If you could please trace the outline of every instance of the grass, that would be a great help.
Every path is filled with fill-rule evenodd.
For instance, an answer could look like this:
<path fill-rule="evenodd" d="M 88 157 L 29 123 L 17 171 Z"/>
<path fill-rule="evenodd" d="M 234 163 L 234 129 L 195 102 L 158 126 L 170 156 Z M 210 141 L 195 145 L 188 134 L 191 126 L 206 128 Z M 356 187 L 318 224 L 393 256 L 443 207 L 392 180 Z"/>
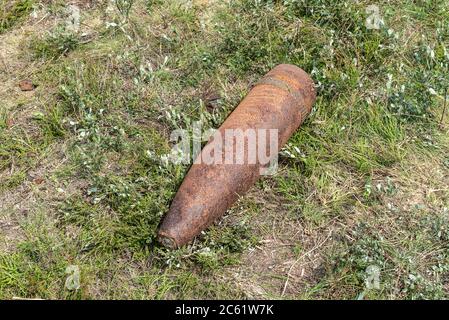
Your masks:
<path fill-rule="evenodd" d="M 13 0 L 15 1 L 2 0 L 0 3 L 0 34 L 11 28 L 18 23 L 31 11 L 34 1 L 32 0 Z"/>
<path fill-rule="evenodd" d="M 449 13 L 443 1 L 377 2 L 383 22 L 377 31 L 365 27 L 367 1 L 219 1 L 168 1 L 118 1 L 115 7 L 102 2 L 81 7 L 81 30 L 73 33 L 65 28 L 64 5 L 36 1 L 42 19 L 16 47 L 18 54 L 3 60 L 16 66 L 4 73 L 12 79 L 23 75 L 28 65 L 33 67 L 29 75 L 38 86 L 30 99 L 17 101 L 0 113 L 0 298 L 95 299 L 240 298 L 423 299 L 448 298 L 448 156 L 448 115 L 441 120 L 449 71 Z M 295 63 L 313 76 L 319 94 L 313 112 L 281 152 L 278 174 L 263 178 L 228 214 L 188 246 L 172 252 L 162 248 L 155 241 L 156 230 L 189 166 L 163 163 L 163 155 L 171 150 L 170 132 L 201 119 L 206 127 L 218 127 L 260 77 L 278 63 Z M 5 36 L 31 23 L 24 16 L 27 9 L 13 10 L 11 5 L 0 30 Z M 82 279 L 78 290 L 66 289 L 67 266 L 78 265 Z M 367 271 L 373 266 L 380 268 L 380 289 L 365 287 Z"/>

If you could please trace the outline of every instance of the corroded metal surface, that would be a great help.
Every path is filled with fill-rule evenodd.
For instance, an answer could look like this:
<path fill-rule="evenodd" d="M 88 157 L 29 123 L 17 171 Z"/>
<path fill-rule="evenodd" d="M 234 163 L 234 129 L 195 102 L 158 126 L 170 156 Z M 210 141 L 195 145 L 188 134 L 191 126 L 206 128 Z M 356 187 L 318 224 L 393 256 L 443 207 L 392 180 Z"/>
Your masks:
<path fill-rule="evenodd" d="M 158 231 L 158 240 L 166 247 L 175 248 L 186 244 L 226 212 L 228 208 L 256 182 L 260 175 L 260 163 L 250 164 L 211 164 L 199 163 L 197 158 L 182 183 Z M 229 116 L 218 130 L 224 134 L 226 129 L 278 129 L 278 139 L 276 154 L 299 127 L 310 112 L 315 101 L 316 95 L 313 82 L 306 72 L 296 66 L 283 64 L 276 67 L 260 80 L 239 105 Z M 198 157 L 203 156 L 209 146 L 213 145 L 217 141 L 209 141 Z M 246 140 L 244 148 L 249 147 Z"/>

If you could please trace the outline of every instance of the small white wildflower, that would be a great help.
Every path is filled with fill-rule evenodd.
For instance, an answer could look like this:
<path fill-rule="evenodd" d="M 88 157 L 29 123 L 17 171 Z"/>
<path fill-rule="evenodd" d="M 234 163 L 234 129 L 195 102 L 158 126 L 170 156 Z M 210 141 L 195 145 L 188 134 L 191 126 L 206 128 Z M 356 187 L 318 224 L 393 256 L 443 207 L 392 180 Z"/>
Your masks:
<path fill-rule="evenodd" d="M 151 150 L 146 150 L 146 153 L 147 157 L 152 158 L 153 158 L 154 154 Z"/>
<path fill-rule="evenodd" d="M 163 66 L 164 66 L 168 63 L 169 59 L 168 55 L 167 57 L 166 55 L 164 59 Z"/>
<path fill-rule="evenodd" d="M 98 204 L 101 200 L 102 199 L 97 197 L 93 199 L 93 203 L 96 204 Z"/>
<path fill-rule="evenodd" d="M 169 163 L 170 155 L 166 154 L 165 155 L 161 155 L 160 157 L 160 161 L 163 166 L 167 167 Z"/>
<path fill-rule="evenodd" d="M 38 13 L 35 7 L 33 10 L 33 11 L 30 16 L 34 19 L 37 19 L 38 17 Z"/>
<path fill-rule="evenodd" d="M 429 46 L 427 46 L 426 48 L 427 54 L 431 57 L 429 58 L 434 59 L 435 55 L 435 53 L 433 49 Z"/>
<path fill-rule="evenodd" d="M 393 77 L 392 74 L 387 74 L 388 79 L 386 85 L 387 89 L 389 90 L 391 89 L 392 81 Z"/>
<path fill-rule="evenodd" d="M 366 97 L 365 100 L 369 106 L 370 105 L 372 104 L 372 100 L 371 97 Z"/>
<path fill-rule="evenodd" d="M 117 27 L 118 25 L 116 23 L 112 22 L 106 22 L 106 28 L 108 29 L 112 27 Z"/>

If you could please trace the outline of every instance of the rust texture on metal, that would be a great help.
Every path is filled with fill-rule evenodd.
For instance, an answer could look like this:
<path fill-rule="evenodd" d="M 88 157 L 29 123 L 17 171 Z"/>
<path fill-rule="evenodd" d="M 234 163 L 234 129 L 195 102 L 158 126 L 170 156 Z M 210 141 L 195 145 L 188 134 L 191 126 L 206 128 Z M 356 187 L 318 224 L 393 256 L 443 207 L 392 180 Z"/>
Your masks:
<path fill-rule="evenodd" d="M 169 211 L 164 218 L 158 230 L 158 239 L 160 243 L 169 248 L 176 248 L 188 243 L 221 216 L 256 182 L 260 175 L 260 163 L 252 164 L 208 164 L 195 161 L 185 178 L 173 200 Z M 223 133 L 227 129 L 278 129 L 278 142 L 276 154 L 285 144 L 293 133 L 297 130 L 311 110 L 316 98 L 314 83 L 306 72 L 293 65 L 282 64 L 273 69 L 257 83 L 243 100 L 229 116 L 218 130 Z M 197 157 L 202 157 L 208 146 L 216 142 L 210 140 Z M 244 148 L 248 147 L 246 141 Z"/>

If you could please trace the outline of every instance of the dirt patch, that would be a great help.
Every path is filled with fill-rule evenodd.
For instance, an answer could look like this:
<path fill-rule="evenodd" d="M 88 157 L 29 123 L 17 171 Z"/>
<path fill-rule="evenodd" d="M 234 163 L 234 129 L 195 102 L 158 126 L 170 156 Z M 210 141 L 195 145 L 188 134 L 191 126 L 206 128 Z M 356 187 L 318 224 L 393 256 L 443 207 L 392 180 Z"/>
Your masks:
<path fill-rule="evenodd" d="M 26 104 L 34 100 L 34 91 L 23 92 L 18 84 L 24 79 L 31 79 L 34 73 L 43 62 L 36 61 L 32 61 L 29 55 L 24 48 L 25 44 L 35 37 L 37 33 L 42 33 L 46 30 L 49 30 L 53 25 L 52 20 L 45 17 L 39 16 L 36 18 L 30 18 L 19 28 L 14 29 L 0 35 L 0 78 L 5 79 L 0 87 L 0 100 L 3 102 L 1 107 L 7 110 L 13 109 L 16 106 Z"/>
<path fill-rule="evenodd" d="M 54 208 L 50 205 L 62 201 L 72 194 L 79 192 L 85 186 L 83 180 L 73 179 L 68 183 L 64 181 L 58 181 L 54 175 L 67 161 L 66 144 L 56 144 L 49 148 L 37 167 L 27 172 L 27 179 L 17 188 L 8 190 L 0 194 L 0 228 L 2 235 L 0 238 L 0 252 L 12 252 L 18 243 L 26 238 L 22 224 L 27 221 L 27 217 L 33 215 L 39 211 L 45 212 L 49 219 L 52 219 L 52 215 Z"/>
<path fill-rule="evenodd" d="M 392 176 L 392 180 L 397 189 L 397 194 L 393 197 L 385 197 L 384 202 L 385 205 L 391 204 L 405 211 L 410 211 L 419 208 L 425 208 L 433 210 L 437 207 L 441 208 L 448 205 L 449 197 L 449 172 L 442 164 L 440 158 L 436 158 L 428 157 L 424 159 L 420 158 L 415 155 L 411 155 L 407 161 L 404 161 L 407 165 L 400 168 L 398 167 L 391 172 Z"/>
<path fill-rule="evenodd" d="M 259 245 L 243 254 L 240 265 L 227 270 L 226 277 L 231 278 L 248 297 L 256 299 L 287 298 L 297 298 L 304 288 L 306 283 L 311 281 L 319 271 L 323 260 L 322 253 L 324 248 L 332 243 L 333 230 L 339 227 L 337 220 L 332 220 L 327 224 L 319 228 L 310 228 L 299 219 L 292 219 L 281 204 L 269 201 L 263 204 L 263 208 L 258 214 L 251 218 L 251 224 L 259 235 L 261 239 Z M 247 196 L 257 201 L 261 199 L 270 199 L 270 195 L 264 195 L 254 190 Z"/>

